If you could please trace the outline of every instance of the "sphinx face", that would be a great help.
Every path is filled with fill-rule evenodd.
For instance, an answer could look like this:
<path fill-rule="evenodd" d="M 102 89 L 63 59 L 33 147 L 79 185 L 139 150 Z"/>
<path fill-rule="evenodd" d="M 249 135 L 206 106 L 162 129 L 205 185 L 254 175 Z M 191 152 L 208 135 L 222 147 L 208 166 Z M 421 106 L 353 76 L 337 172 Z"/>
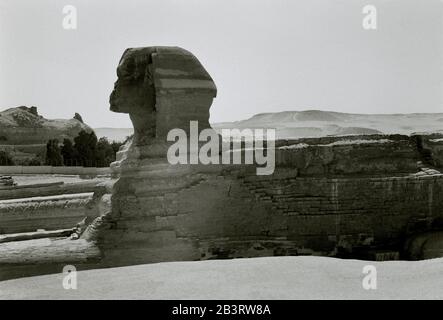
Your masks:
<path fill-rule="evenodd" d="M 123 55 L 117 68 L 117 73 L 118 79 L 114 85 L 114 89 L 110 96 L 110 110 L 114 112 L 124 113 L 128 113 L 133 124 L 135 141 L 136 144 L 143 144 L 146 140 L 155 136 L 155 90 L 151 74 L 150 54 L 131 49 L 127 49 Z"/>
<path fill-rule="evenodd" d="M 140 59 L 140 54 L 137 54 L 130 50 L 127 50 L 123 55 L 118 66 L 117 71 L 118 80 L 114 83 L 114 89 L 110 96 L 110 110 L 116 112 L 134 114 L 144 113 L 145 116 L 150 114 L 155 109 L 155 91 L 153 83 L 151 80 L 151 73 L 149 61 L 149 57 L 145 57 L 145 59 Z"/>
<path fill-rule="evenodd" d="M 182 128 L 186 131 L 189 131 L 190 121 L 199 121 L 199 129 L 210 128 L 209 121 L 209 109 L 213 99 L 216 95 L 216 88 L 212 79 L 196 57 L 191 53 L 178 47 L 143 47 L 126 49 L 117 68 L 117 80 L 110 98 L 110 109 L 115 112 L 128 113 L 134 127 L 134 143 L 139 146 L 153 144 L 155 139 L 164 142 L 170 129 Z"/>

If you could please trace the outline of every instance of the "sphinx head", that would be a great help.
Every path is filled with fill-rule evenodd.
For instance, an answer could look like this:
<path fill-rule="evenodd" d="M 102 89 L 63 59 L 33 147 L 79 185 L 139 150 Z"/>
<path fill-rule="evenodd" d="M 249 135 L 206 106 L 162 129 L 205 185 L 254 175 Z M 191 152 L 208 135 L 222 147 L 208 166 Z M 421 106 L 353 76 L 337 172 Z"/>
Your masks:
<path fill-rule="evenodd" d="M 145 112 L 153 111 L 155 106 L 155 93 L 154 84 L 152 78 L 152 48 L 142 48 L 138 49 L 127 49 L 121 58 L 117 70 L 118 79 L 114 85 L 114 89 L 110 97 L 110 107 L 111 111 L 124 113 Z"/>
<path fill-rule="evenodd" d="M 115 83 L 113 92 L 110 97 L 110 110 L 116 112 L 128 113 L 134 126 L 134 139 L 137 144 L 146 144 L 155 139 L 164 139 L 169 131 L 175 127 L 189 131 L 189 121 L 199 121 L 199 129 L 209 128 L 209 109 L 216 94 L 216 88 L 212 79 L 196 57 L 189 52 L 178 47 L 145 47 L 127 49 L 124 53 L 117 68 L 118 79 Z"/>

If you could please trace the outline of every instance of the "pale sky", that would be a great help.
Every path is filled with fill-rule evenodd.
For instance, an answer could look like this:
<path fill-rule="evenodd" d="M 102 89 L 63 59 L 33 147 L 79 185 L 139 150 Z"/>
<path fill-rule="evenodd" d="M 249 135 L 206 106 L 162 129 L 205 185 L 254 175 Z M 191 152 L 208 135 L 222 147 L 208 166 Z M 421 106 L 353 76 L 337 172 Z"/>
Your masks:
<path fill-rule="evenodd" d="M 194 53 L 212 76 L 218 88 L 218 95 L 211 108 L 211 122 L 233 121 L 247 118 L 257 113 L 313 109 L 360 113 L 388 113 L 443 112 L 443 2 L 438 0 L 148 0 L 0 0 L 0 109 L 22 105 L 35 105 L 45 118 L 71 118 L 77 111 L 91 127 L 131 127 L 128 115 L 109 112 L 108 98 L 116 78 L 115 69 L 125 48 L 160 45 L 178 45 Z M 76 6 L 78 15 L 78 30 L 64 30 L 62 7 L 69 4 Z M 377 30 L 364 30 L 362 9 L 367 3 L 377 7 Z"/>

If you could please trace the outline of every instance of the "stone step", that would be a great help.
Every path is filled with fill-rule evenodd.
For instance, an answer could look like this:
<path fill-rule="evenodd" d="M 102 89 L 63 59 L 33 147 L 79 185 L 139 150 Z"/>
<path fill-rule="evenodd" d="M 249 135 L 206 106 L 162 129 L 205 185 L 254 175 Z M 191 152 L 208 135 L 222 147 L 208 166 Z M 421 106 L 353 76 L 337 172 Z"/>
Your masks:
<path fill-rule="evenodd" d="M 0 244 L 0 269 L 9 265 L 13 265 L 55 263 L 61 263 L 70 264 L 83 263 L 100 257 L 100 252 L 94 243 L 81 239 L 80 240 L 43 238 L 23 241 L 15 241 Z"/>
<path fill-rule="evenodd" d="M 32 232 L 18 233 L 0 235 L 0 243 L 10 242 L 15 241 L 20 241 L 36 239 L 44 238 L 57 237 L 69 237 L 75 230 L 75 228 L 69 228 L 71 229 L 49 230 L 51 231 L 44 230 Z"/>

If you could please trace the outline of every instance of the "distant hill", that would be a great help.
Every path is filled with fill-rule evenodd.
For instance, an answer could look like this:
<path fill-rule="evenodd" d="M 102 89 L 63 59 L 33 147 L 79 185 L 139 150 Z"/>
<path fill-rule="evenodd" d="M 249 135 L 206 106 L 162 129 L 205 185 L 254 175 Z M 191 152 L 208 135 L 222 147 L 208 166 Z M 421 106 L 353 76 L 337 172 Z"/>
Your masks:
<path fill-rule="evenodd" d="M 65 138 L 72 139 L 77 136 L 82 129 L 91 133 L 92 129 L 89 126 L 76 119 L 47 119 L 39 115 L 36 107 L 32 107 L 20 106 L 21 107 L 10 108 L 0 112 L 0 150 L 4 150 L 9 152 L 16 163 L 24 163 L 37 156 L 40 160 L 44 159 L 47 141 L 51 139 L 58 139 L 61 143 Z"/>
<path fill-rule="evenodd" d="M 98 138 L 102 137 L 106 137 L 109 141 L 114 141 L 121 142 L 125 141 L 127 137 L 133 134 L 133 128 L 94 128 L 94 130 Z"/>
<path fill-rule="evenodd" d="M 248 119 L 234 122 L 212 123 L 212 127 L 218 131 L 224 128 L 275 128 L 279 139 L 328 136 L 361 135 L 380 134 L 404 134 L 409 135 L 415 133 L 443 133 L 443 113 L 423 113 L 401 114 L 355 114 L 316 110 L 308 110 L 304 111 L 288 111 L 273 113 L 265 113 L 257 114 Z M 94 128 L 97 137 L 106 137 L 111 141 L 124 141 L 126 137 L 133 134 L 133 128 Z"/>
<path fill-rule="evenodd" d="M 372 134 L 405 134 L 409 135 L 413 133 L 443 133 L 443 113 L 422 113 L 400 114 L 355 114 L 316 110 L 307 110 L 305 111 L 288 111 L 273 113 L 265 113 L 257 114 L 248 119 L 234 122 L 215 123 L 211 126 L 217 130 L 224 128 L 275 128 L 277 136 L 279 139 L 330 136 Z"/>

